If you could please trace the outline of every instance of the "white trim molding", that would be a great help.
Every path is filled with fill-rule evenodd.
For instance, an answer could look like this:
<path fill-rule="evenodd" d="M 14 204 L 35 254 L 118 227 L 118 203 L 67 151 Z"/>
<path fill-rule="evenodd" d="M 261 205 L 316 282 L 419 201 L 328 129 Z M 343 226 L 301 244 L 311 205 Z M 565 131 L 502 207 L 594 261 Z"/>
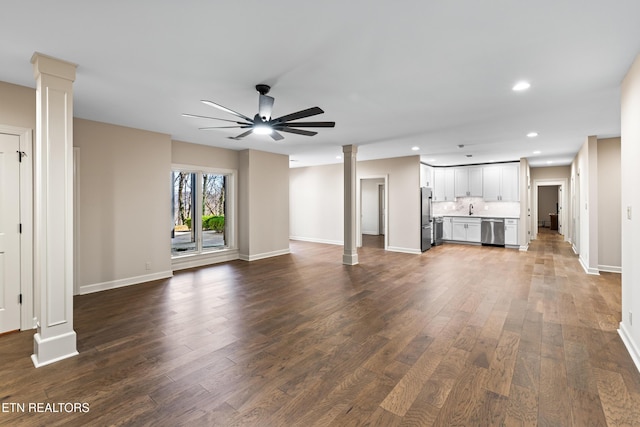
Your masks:
<path fill-rule="evenodd" d="M 619 266 L 618 266 L 598 265 L 598 270 L 601 272 L 617 273 L 621 274 L 623 269 Z"/>
<path fill-rule="evenodd" d="M 388 246 L 387 249 L 388 251 L 393 252 L 404 253 L 408 254 L 421 255 L 422 251 L 418 249 L 410 248 L 405 248 L 392 246 Z"/>
<path fill-rule="evenodd" d="M 618 333 L 621 338 L 637 369 L 640 373 L 640 350 L 631 337 L 626 328 L 624 323 L 620 322 L 619 326 Z"/>
<path fill-rule="evenodd" d="M 132 277 L 87 285 L 81 285 L 79 288 L 79 294 L 82 295 L 113 289 L 129 286 L 172 277 L 174 273 L 171 271 L 164 271 L 151 274 Z"/>
<path fill-rule="evenodd" d="M 292 240 L 307 242 L 325 244 L 335 245 L 339 245 L 341 246 L 345 243 L 341 240 L 333 240 L 321 239 L 313 238 L 298 236 L 289 236 L 289 239 Z"/>
<path fill-rule="evenodd" d="M 585 272 L 590 275 L 599 275 L 599 270 L 594 268 L 589 268 L 583 259 L 582 256 L 579 256 L 578 259 L 580 264 Z"/>
<path fill-rule="evenodd" d="M 281 250 L 275 251 L 252 255 L 240 254 L 238 259 L 245 261 L 254 261 L 278 256 L 283 255 L 289 254 L 291 253 L 289 248 Z"/>

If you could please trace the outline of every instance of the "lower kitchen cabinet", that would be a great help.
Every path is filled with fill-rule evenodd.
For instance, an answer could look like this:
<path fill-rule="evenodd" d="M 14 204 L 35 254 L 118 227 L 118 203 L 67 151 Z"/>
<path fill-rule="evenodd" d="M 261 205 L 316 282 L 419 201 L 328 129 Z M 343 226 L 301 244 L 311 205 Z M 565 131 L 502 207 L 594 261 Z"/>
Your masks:
<path fill-rule="evenodd" d="M 518 219 L 505 219 L 505 245 L 509 246 L 513 246 L 518 245 Z"/>
<path fill-rule="evenodd" d="M 462 218 L 454 217 L 452 220 L 452 235 L 451 240 L 464 242 L 479 243 L 481 242 L 481 218 Z"/>

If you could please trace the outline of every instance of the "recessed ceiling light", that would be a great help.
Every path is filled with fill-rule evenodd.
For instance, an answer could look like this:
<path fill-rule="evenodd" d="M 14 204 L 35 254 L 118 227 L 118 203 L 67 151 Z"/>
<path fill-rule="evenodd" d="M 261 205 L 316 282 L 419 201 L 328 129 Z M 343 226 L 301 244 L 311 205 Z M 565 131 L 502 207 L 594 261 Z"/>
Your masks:
<path fill-rule="evenodd" d="M 342 158 L 342 156 L 338 156 L 340 155 L 336 156 L 336 159 L 341 160 Z"/>
<path fill-rule="evenodd" d="M 541 151 L 537 150 L 532 152 L 534 153 L 532 154 L 541 154 Z"/>
<path fill-rule="evenodd" d="M 466 156 L 467 158 L 471 158 L 472 156 L 472 154 L 467 154 Z"/>
<path fill-rule="evenodd" d="M 545 163 L 550 164 L 554 163 L 552 162 L 554 161 L 548 161 Z"/>
<path fill-rule="evenodd" d="M 420 150 L 420 147 L 416 146 L 413 146 L 411 149 L 411 150 L 416 151 Z"/>
<path fill-rule="evenodd" d="M 457 146 L 459 149 L 464 148 L 464 145 L 462 144 L 460 144 Z"/>
<path fill-rule="evenodd" d="M 526 81 L 522 81 L 517 83 L 512 87 L 513 92 L 514 91 L 523 91 L 529 89 L 531 85 L 527 82 Z"/>
<path fill-rule="evenodd" d="M 538 133 L 536 132 L 531 132 L 526 135 L 526 136 L 530 138 L 533 138 L 538 136 Z"/>

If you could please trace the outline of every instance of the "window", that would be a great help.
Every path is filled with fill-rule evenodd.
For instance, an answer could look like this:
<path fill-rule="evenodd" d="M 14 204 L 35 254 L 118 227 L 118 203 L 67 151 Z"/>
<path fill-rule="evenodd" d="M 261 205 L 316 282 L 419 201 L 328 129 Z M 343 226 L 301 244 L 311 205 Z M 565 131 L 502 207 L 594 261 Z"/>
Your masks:
<path fill-rule="evenodd" d="M 234 174 L 230 171 L 198 171 L 180 167 L 172 170 L 172 206 L 173 222 L 171 240 L 172 257 L 218 251 L 234 247 L 232 236 L 233 211 L 231 203 Z"/>

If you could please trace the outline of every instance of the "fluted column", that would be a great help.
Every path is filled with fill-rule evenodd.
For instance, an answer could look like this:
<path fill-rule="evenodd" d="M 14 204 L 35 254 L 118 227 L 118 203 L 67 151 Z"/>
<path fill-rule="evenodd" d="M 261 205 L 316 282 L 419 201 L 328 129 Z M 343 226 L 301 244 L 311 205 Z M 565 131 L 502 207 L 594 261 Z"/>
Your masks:
<path fill-rule="evenodd" d="M 76 347 L 76 334 L 73 328 L 73 134 L 73 83 L 75 79 L 76 65 L 35 52 L 31 60 L 36 81 L 36 133 L 34 179 L 34 305 L 37 322 L 37 332 L 34 336 L 34 353 L 31 359 L 37 368 L 78 354 Z"/>
<path fill-rule="evenodd" d="M 357 244 L 356 235 L 357 226 L 356 205 L 356 184 L 357 180 L 356 176 L 357 146 L 353 145 L 343 146 L 344 170 L 344 243 L 343 264 L 348 265 L 353 265 L 358 264 Z"/>

